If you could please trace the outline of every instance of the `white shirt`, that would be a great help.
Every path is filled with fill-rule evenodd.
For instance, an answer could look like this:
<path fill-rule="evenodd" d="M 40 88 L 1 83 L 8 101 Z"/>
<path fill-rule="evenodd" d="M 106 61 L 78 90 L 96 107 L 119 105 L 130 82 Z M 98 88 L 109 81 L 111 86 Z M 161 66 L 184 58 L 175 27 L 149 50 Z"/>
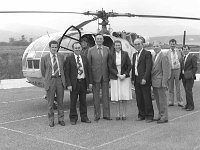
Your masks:
<path fill-rule="evenodd" d="M 58 59 L 57 54 L 56 52 L 55 56 L 58 67 L 59 72 L 59 76 L 60 74 L 61 76 L 59 63 Z M 50 51 L 50 54 L 51 62 L 53 68 L 53 60 L 54 58 L 52 53 Z M 56 74 L 54 74 L 54 69 L 52 68 L 52 76 Z"/>
<path fill-rule="evenodd" d="M 185 57 L 184 61 L 184 65 L 185 67 L 185 63 L 189 55 L 189 52 L 188 54 L 183 57 Z M 184 68 L 182 71 L 183 75 L 184 73 Z"/>
<path fill-rule="evenodd" d="M 143 48 L 142 48 L 139 53 L 138 55 L 138 53 L 136 54 L 135 67 L 135 75 L 138 76 L 138 72 L 137 69 L 139 58 L 143 50 Z"/>
<path fill-rule="evenodd" d="M 179 69 L 180 68 L 180 64 L 177 52 L 177 50 L 176 48 L 173 52 L 171 49 L 171 59 L 172 69 Z"/>
<path fill-rule="evenodd" d="M 103 57 L 103 45 L 99 46 L 97 44 L 97 49 L 99 53 L 99 48 Z"/>
<path fill-rule="evenodd" d="M 77 79 L 81 79 L 85 78 L 85 75 L 83 65 L 82 59 L 81 55 L 79 55 L 79 59 L 82 66 L 81 68 L 83 71 L 83 72 L 80 76 L 78 73 Z M 76 62 L 77 64 L 77 59 L 78 55 L 74 54 L 75 56 Z"/>

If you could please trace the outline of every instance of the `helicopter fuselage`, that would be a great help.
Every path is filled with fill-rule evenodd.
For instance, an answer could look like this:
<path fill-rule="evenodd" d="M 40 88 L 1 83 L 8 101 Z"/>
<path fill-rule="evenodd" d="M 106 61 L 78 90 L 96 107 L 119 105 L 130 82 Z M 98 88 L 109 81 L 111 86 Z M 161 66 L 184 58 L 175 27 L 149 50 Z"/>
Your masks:
<path fill-rule="evenodd" d="M 62 35 L 62 32 L 57 32 L 59 33 L 54 33 L 49 35 L 45 35 L 32 42 L 26 49 L 23 55 L 22 62 L 22 69 L 23 75 L 27 78 L 28 82 L 38 87 L 44 88 L 44 81 L 41 72 L 41 58 L 45 55 L 51 52 L 49 50 L 48 43 L 52 40 L 54 40 L 59 41 Z M 122 50 L 127 51 L 130 57 L 131 58 L 133 54 L 136 50 L 134 48 L 128 41 L 126 38 L 117 37 L 110 35 L 106 35 L 105 33 L 104 38 L 104 45 L 109 47 L 110 48 L 115 40 L 120 40 L 122 43 Z M 95 33 L 92 33 L 81 31 L 81 38 L 87 37 L 86 38 L 88 39 L 88 43 L 89 47 L 91 47 L 95 45 L 95 36 L 94 38 Z M 76 41 L 72 39 L 67 37 L 63 39 L 62 44 L 62 45 L 68 49 L 72 49 L 72 44 Z M 67 50 L 63 48 L 59 48 L 59 53 L 63 54 L 65 58 L 66 59 L 69 54 L 73 53 L 73 51 Z M 78 39 L 79 34 L 80 33 L 71 31 L 71 32 L 67 34 L 73 38 Z"/>

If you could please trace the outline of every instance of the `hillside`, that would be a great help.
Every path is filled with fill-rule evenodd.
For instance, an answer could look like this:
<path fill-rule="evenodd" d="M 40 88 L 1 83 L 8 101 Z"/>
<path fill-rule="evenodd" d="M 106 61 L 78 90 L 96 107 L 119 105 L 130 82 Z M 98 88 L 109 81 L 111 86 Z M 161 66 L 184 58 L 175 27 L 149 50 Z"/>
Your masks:
<path fill-rule="evenodd" d="M 183 42 L 183 35 L 177 35 L 173 36 L 164 36 L 150 37 L 150 41 L 149 41 L 150 43 L 154 41 L 160 41 L 160 42 L 168 44 L 169 40 L 172 39 L 172 38 L 177 40 L 177 43 L 182 44 Z M 200 45 L 200 35 L 186 35 L 186 44 L 191 45 Z"/>
<path fill-rule="evenodd" d="M 10 25 L 5 25 L 0 27 L 0 42 L 8 42 L 10 37 L 12 37 L 16 39 L 17 40 L 21 39 L 21 35 L 25 35 L 25 37 L 26 37 L 28 41 L 30 37 L 31 38 L 35 39 L 43 35 L 47 34 L 47 32 L 49 33 L 58 32 L 57 30 L 46 27 L 36 26 L 29 25 L 17 24 L 18 25 L 8 24 Z"/>

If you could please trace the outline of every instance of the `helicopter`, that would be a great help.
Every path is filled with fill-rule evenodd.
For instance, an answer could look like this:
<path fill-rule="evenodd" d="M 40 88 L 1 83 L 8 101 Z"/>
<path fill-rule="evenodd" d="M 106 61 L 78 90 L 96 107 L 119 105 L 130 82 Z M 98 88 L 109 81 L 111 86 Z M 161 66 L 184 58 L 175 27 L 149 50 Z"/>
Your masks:
<path fill-rule="evenodd" d="M 144 37 L 141 36 L 134 33 L 122 31 L 123 32 L 111 32 L 107 27 L 109 23 L 108 17 L 133 17 L 152 18 L 156 18 L 179 19 L 200 20 L 199 18 L 172 16 L 147 15 L 138 15 L 130 13 L 125 13 L 107 12 L 103 9 L 95 12 L 90 11 L 84 12 L 68 12 L 46 11 L 0 11 L 0 13 L 64 13 L 94 16 L 92 19 L 83 22 L 76 26 L 71 26 L 64 32 L 59 32 L 45 35 L 39 38 L 34 41 L 28 46 L 24 52 L 22 59 L 22 69 L 23 75 L 27 78 L 28 82 L 35 86 L 43 88 L 44 86 L 44 82 L 42 77 L 41 70 L 40 62 L 42 57 L 50 52 L 49 49 L 48 44 L 51 40 L 55 40 L 59 42 L 59 47 L 58 51 L 63 54 L 66 58 L 69 54 L 73 53 L 72 44 L 76 41 L 80 41 L 85 38 L 87 40 L 89 47 L 95 46 L 95 37 L 96 33 L 88 32 L 80 29 L 84 26 L 93 21 L 98 20 L 98 28 L 100 25 L 102 29 L 97 32 L 102 34 L 104 38 L 104 43 L 102 44 L 110 48 L 111 48 L 114 41 L 117 40 L 121 41 L 123 50 L 127 51 L 131 59 L 136 50 L 133 45 L 134 40 L 137 38 L 142 38 L 144 45 L 147 43 Z M 100 18 L 103 22 L 99 22 Z"/>

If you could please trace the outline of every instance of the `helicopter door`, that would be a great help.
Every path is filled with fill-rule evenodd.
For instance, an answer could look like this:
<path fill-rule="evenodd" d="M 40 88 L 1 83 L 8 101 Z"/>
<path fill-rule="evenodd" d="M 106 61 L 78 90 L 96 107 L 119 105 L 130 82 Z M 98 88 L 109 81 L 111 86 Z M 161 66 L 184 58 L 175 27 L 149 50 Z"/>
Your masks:
<path fill-rule="evenodd" d="M 58 48 L 59 46 L 58 52 L 60 49 L 64 49 L 70 51 L 74 52 L 73 51 L 70 46 L 70 42 L 71 43 L 75 41 L 80 41 L 81 35 L 81 33 L 79 29 L 74 26 L 70 26 L 64 33 L 61 38 L 60 37 Z M 72 32 L 68 33 L 68 31 L 74 31 L 76 32 Z M 67 45 L 65 44 L 68 43 Z M 67 39 L 67 43 L 66 41 Z"/>

